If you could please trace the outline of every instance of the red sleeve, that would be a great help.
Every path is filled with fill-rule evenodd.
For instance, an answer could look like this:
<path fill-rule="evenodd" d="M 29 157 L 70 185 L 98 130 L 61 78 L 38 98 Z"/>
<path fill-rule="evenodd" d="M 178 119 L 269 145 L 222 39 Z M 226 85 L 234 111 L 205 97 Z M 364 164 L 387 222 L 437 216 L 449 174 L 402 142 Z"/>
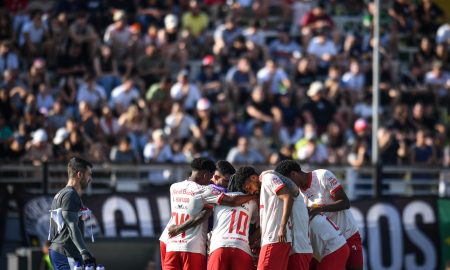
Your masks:
<path fill-rule="evenodd" d="M 278 193 L 279 189 L 280 190 L 284 187 L 286 186 L 283 184 L 279 186 L 275 189 L 275 193 Z"/>
<path fill-rule="evenodd" d="M 219 198 L 217 202 L 218 205 L 220 205 L 225 195 L 226 194 L 222 193 Z"/>
<path fill-rule="evenodd" d="M 333 197 L 335 195 L 337 191 L 341 190 L 343 188 L 342 185 L 340 185 L 334 188 L 334 189 L 330 191 L 330 193 Z"/>

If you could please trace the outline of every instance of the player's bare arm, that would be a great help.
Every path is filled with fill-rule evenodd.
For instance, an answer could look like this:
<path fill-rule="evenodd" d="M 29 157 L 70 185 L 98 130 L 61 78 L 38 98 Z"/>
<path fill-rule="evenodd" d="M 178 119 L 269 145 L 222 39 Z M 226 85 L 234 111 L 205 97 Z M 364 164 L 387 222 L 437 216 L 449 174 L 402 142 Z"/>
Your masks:
<path fill-rule="evenodd" d="M 190 218 L 183 223 L 179 225 L 173 225 L 168 228 L 168 233 L 170 238 L 174 237 L 183 232 L 189 229 L 197 226 L 202 223 L 209 218 L 213 211 L 213 208 L 205 208 L 196 215 L 191 218 Z"/>
<path fill-rule="evenodd" d="M 283 210 L 282 217 L 278 234 L 278 241 L 282 243 L 286 242 L 286 226 L 292 210 L 293 200 L 292 196 L 289 191 L 286 187 L 282 187 L 277 193 L 277 197 L 283 201 Z"/>
<path fill-rule="evenodd" d="M 233 196 L 224 195 L 224 196 L 220 204 L 222 205 L 229 206 L 238 206 L 243 204 L 253 199 L 257 200 L 258 195 L 246 194 L 245 195 L 241 195 Z"/>
<path fill-rule="evenodd" d="M 342 188 L 338 190 L 337 190 L 333 197 L 334 202 L 330 204 L 314 207 L 310 209 L 310 214 L 312 217 L 318 213 L 325 212 L 335 212 L 348 209 L 350 208 L 350 203 L 348 198 L 344 190 Z"/>

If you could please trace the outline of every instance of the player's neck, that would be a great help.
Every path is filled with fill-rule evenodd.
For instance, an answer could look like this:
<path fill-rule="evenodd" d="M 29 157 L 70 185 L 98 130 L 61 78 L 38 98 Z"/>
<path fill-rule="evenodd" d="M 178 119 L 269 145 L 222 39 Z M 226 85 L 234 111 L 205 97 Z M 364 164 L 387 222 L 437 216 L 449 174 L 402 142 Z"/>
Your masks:
<path fill-rule="evenodd" d="M 76 180 L 71 178 L 68 182 L 66 186 L 70 186 L 74 188 L 77 192 L 80 196 L 82 192 L 82 191 L 81 187 L 78 180 L 77 182 Z"/>

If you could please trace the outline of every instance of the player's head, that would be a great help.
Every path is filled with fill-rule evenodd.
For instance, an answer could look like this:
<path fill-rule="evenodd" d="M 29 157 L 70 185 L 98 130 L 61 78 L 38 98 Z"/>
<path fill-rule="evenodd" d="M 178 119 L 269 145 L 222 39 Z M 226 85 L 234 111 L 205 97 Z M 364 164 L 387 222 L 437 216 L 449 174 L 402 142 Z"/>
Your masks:
<path fill-rule="evenodd" d="M 216 163 L 216 167 L 217 167 L 211 180 L 215 184 L 222 187 L 227 187 L 229 183 L 230 178 L 236 171 L 234 167 L 228 161 L 224 160 L 221 160 Z"/>
<path fill-rule="evenodd" d="M 259 180 L 259 175 L 253 167 L 249 166 L 243 166 L 238 169 L 234 177 L 233 181 L 235 186 L 238 191 L 243 191 L 250 194 L 256 194 L 260 192 L 261 184 Z"/>
<path fill-rule="evenodd" d="M 70 179 L 71 179 L 75 180 L 80 183 L 81 188 L 84 190 L 92 180 L 92 164 L 89 162 L 83 159 L 76 157 L 74 157 L 70 159 L 70 160 L 67 167 L 68 177 Z"/>
<path fill-rule="evenodd" d="M 299 178 L 302 174 L 301 166 L 296 161 L 292 160 L 283 160 L 276 165 L 275 171 L 291 179 L 295 182 L 297 182 L 300 180 Z"/>
<path fill-rule="evenodd" d="M 203 185 L 207 185 L 212 177 L 216 169 L 216 165 L 215 164 L 211 159 L 203 157 L 199 157 L 201 158 L 196 158 L 191 162 L 192 174 L 193 177 L 195 181 L 199 184 Z"/>

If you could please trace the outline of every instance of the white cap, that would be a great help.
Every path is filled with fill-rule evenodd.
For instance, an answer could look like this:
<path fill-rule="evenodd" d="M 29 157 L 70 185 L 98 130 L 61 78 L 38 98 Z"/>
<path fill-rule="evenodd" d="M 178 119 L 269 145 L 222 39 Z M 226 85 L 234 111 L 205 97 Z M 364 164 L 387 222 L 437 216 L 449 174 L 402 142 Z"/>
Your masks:
<path fill-rule="evenodd" d="M 319 81 L 314 81 L 310 86 L 307 92 L 307 95 L 310 97 L 317 95 L 318 93 L 322 91 L 324 87 L 323 83 Z"/>
<path fill-rule="evenodd" d="M 168 14 L 164 19 L 164 23 L 166 28 L 170 29 L 172 28 L 176 28 L 178 24 L 178 19 L 176 15 L 172 14 Z"/>
<path fill-rule="evenodd" d="M 55 136 L 53 140 L 53 143 L 59 145 L 57 144 L 61 144 L 69 135 L 66 129 L 64 128 L 59 128 L 57 131 Z"/>
<path fill-rule="evenodd" d="M 197 110 L 206 110 L 210 109 L 211 105 L 211 102 L 206 98 L 202 98 L 199 100 L 198 101 L 196 106 Z"/>
<path fill-rule="evenodd" d="M 32 143 L 35 144 L 41 142 L 46 142 L 48 138 L 46 131 L 43 129 L 39 129 L 32 133 Z"/>

